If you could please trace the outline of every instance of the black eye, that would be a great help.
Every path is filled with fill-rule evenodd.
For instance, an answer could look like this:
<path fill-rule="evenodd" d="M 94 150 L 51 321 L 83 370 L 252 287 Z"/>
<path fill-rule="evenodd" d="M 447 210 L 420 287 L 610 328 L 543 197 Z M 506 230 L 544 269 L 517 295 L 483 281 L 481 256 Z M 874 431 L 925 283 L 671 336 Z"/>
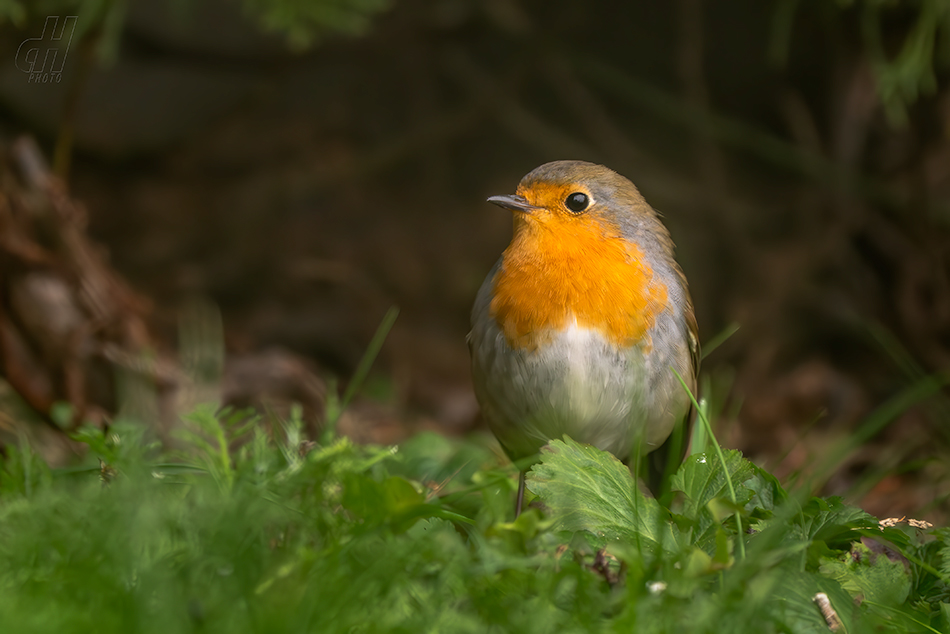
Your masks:
<path fill-rule="evenodd" d="M 572 212 L 577 213 L 583 212 L 588 207 L 590 202 L 589 197 L 585 194 L 580 192 L 576 192 L 571 194 L 566 198 L 565 203 L 566 205 Z"/>

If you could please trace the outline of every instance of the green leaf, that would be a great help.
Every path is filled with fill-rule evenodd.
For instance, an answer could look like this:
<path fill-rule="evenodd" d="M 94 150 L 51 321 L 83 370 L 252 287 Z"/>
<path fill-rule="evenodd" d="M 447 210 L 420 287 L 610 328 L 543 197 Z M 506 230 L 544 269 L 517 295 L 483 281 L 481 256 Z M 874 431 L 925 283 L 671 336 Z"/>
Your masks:
<path fill-rule="evenodd" d="M 407 479 L 396 476 L 391 476 L 381 481 L 369 474 L 361 473 L 347 473 L 344 477 L 344 491 L 342 499 L 342 505 L 369 526 L 405 519 L 403 516 L 424 503 L 424 498 Z"/>
<path fill-rule="evenodd" d="M 717 457 L 712 457 L 705 453 L 690 455 L 673 477 L 671 485 L 673 490 L 680 491 L 686 496 L 679 513 L 694 525 L 693 540 L 695 544 L 712 554 L 715 548 L 715 536 L 721 520 L 716 518 L 744 506 L 752 499 L 754 492 L 742 486 L 737 486 L 737 507 L 728 498 L 728 487 L 725 470 Z M 741 452 L 734 450 L 724 452 L 725 466 L 735 486 L 750 479 L 754 473 L 753 465 L 742 457 Z"/>
<path fill-rule="evenodd" d="M 750 513 L 769 516 L 774 509 L 788 500 L 788 495 L 776 477 L 757 466 L 753 465 L 754 475 L 744 483 L 744 487 L 752 491 L 753 495 L 745 507 Z"/>
<path fill-rule="evenodd" d="M 50 419 L 62 430 L 67 430 L 71 428 L 73 420 L 74 408 L 69 402 L 63 401 L 56 401 L 50 406 L 49 415 Z"/>
<path fill-rule="evenodd" d="M 802 510 L 800 529 L 804 538 L 813 541 L 823 541 L 831 545 L 845 545 L 857 537 L 855 531 L 858 529 L 877 528 L 878 523 L 877 519 L 859 508 L 847 505 L 838 496 L 825 499 L 812 497 Z"/>
<path fill-rule="evenodd" d="M 52 474 L 46 462 L 34 452 L 31 446 L 22 438 L 19 446 L 11 444 L 4 447 L 0 455 L 0 497 L 11 495 L 22 495 L 28 498 L 32 496 L 34 491 L 44 489 L 52 480 Z"/>
<path fill-rule="evenodd" d="M 303 49 L 310 46 L 316 41 L 330 33 L 360 34 L 368 29 L 375 15 L 385 10 L 390 5 L 389 0 L 244 0 L 245 9 L 268 30 L 284 32 L 292 46 Z"/>
<path fill-rule="evenodd" d="M 828 634 L 831 630 L 815 600 L 817 593 L 824 593 L 828 599 L 831 607 L 844 626 L 843 632 L 863 631 L 856 629 L 853 598 L 835 581 L 823 578 L 818 575 L 786 568 L 782 570 L 777 583 L 773 590 L 772 599 L 767 602 L 777 621 L 796 634 Z"/>
<path fill-rule="evenodd" d="M 819 571 L 826 576 L 836 580 L 856 599 L 866 600 L 888 606 L 898 606 L 906 600 L 911 588 L 910 574 L 904 563 L 900 560 L 894 561 L 883 554 L 874 553 L 863 543 L 855 542 L 850 551 L 835 559 L 823 559 Z"/>
<path fill-rule="evenodd" d="M 939 555 L 938 559 L 939 565 L 939 571 L 945 576 L 950 576 L 950 528 L 941 528 L 931 532 L 938 539 L 939 547 Z"/>
<path fill-rule="evenodd" d="M 300 632 L 616 632 L 704 634 L 708 632 L 828 634 L 828 626 L 814 602 L 816 593 L 826 593 L 847 634 L 869 632 L 936 633 L 948 631 L 948 529 L 923 531 L 907 526 L 879 530 L 874 518 L 835 499 L 789 500 L 776 481 L 731 452 L 683 465 L 676 481 L 683 490 L 674 516 L 640 491 L 627 469 L 610 455 L 568 440 L 553 443 L 527 481 L 544 504 L 509 522 L 515 483 L 511 468 L 501 469 L 483 442 L 421 437 L 398 448 L 356 444 L 342 436 L 300 452 L 304 431 L 298 413 L 281 427 L 254 424 L 248 415 L 199 407 L 175 453 L 190 458 L 188 463 L 169 464 L 144 425 L 114 424 L 108 432 L 84 427 L 73 435 L 89 446 L 85 464 L 50 472 L 26 444 L 6 446 L 0 458 L 0 623 L 16 623 L 18 632 Z M 909 560 L 909 574 L 880 555 L 875 561 L 853 543 L 868 536 L 885 542 Z M 119 475 L 102 487 L 97 457 L 112 458 Z M 734 520 L 737 514 L 751 517 L 754 533 L 736 535 Z M 858 606 L 841 584 L 865 598 Z M 734 480 L 731 494 L 721 484 L 727 474 Z M 220 486 L 224 472 L 231 473 L 230 486 Z"/>
<path fill-rule="evenodd" d="M 542 450 L 541 462 L 533 467 L 528 476 L 527 486 L 548 508 L 556 530 L 575 531 L 589 531 L 608 540 L 622 540 L 640 545 L 642 549 L 652 552 L 670 548 L 679 532 L 657 502 L 641 492 L 627 467 L 613 456 L 591 446 L 577 443 L 565 436 L 564 441 L 555 440 Z"/>

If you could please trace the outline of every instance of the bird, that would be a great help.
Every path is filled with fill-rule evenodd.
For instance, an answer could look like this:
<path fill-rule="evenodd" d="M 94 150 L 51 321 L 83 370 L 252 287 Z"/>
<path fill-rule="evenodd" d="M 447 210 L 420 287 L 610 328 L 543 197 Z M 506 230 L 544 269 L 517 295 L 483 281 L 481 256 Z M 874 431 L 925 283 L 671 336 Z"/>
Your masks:
<path fill-rule="evenodd" d="M 541 165 L 523 177 L 514 194 L 490 196 L 487 201 L 513 213 L 512 239 L 482 283 L 474 301 L 468 338 L 474 389 L 483 417 L 508 456 L 515 462 L 537 455 L 545 444 L 565 436 L 609 452 L 629 464 L 677 439 L 680 461 L 683 456 L 682 434 L 670 434 L 690 418 L 692 400 L 686 388 L 695 393 L 699 360 L 698 327 L 686 279 L 674 256 L 674 246 L 667 228 L 630 180 L 603 165 L 577 160 L 560 160 Z M 651 489 L 657 493 L 668 453 L 665 446 L 650 463 Z M 526 470 L 521 470 L 514 515 L 520 515 L 523 506 Z"/>

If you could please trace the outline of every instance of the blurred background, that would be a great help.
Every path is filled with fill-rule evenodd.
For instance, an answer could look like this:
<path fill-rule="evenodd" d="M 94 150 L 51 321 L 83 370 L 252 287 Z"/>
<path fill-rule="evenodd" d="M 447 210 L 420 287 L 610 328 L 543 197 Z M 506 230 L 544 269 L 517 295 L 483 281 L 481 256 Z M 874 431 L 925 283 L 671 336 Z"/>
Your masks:
<path fill-rule="evenodd" d="M 339 427 L 360 442 L 395 443 L 423 429 L 461 436 L 482 428 L 470 383 L 465 335 L 475 291 L 510 237 L 510 215 L 483 202 L 487 195 L 513 192 L 522 175 L 545 161 L 570 158 L 601 162 L 631 178 L 666 219 L 688 278 L 708 356 L 703 365 L 704 389 L 720 439 L 788 482 L 805 481 L 818 492 L 843 495 L 875 515 L 945 521 L 950 504 L 950 133 L 950 6 L 942 0 L 692 0 L 605 2 L 518 0 L 0 0 L 0 440 L 32 442 L 55 464 L 68 464 L 76 452 L 66 432 L 84 422 L 103 426 L 123 414 L 150 420 L 163 435 L 193 403 L 215 397 L 285 417 L 296 402 L 315 435 L 327 409 L 353 374 L 389 308 L 401 310 L 369 377 Z"/>

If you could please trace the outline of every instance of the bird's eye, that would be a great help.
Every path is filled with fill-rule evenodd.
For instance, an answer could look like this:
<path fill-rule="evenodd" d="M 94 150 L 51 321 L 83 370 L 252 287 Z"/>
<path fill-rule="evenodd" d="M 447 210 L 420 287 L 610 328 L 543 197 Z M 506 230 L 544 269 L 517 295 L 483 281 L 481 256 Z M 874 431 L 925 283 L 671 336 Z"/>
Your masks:
<path fill-rule="evenodd" d="M 581 192 L 576 192 L 571 194 L 566 198 L 565 203 L 569 210 L 575 213 L 580 213 L 587 209 L 590 203 L 589 196 Z"/>

